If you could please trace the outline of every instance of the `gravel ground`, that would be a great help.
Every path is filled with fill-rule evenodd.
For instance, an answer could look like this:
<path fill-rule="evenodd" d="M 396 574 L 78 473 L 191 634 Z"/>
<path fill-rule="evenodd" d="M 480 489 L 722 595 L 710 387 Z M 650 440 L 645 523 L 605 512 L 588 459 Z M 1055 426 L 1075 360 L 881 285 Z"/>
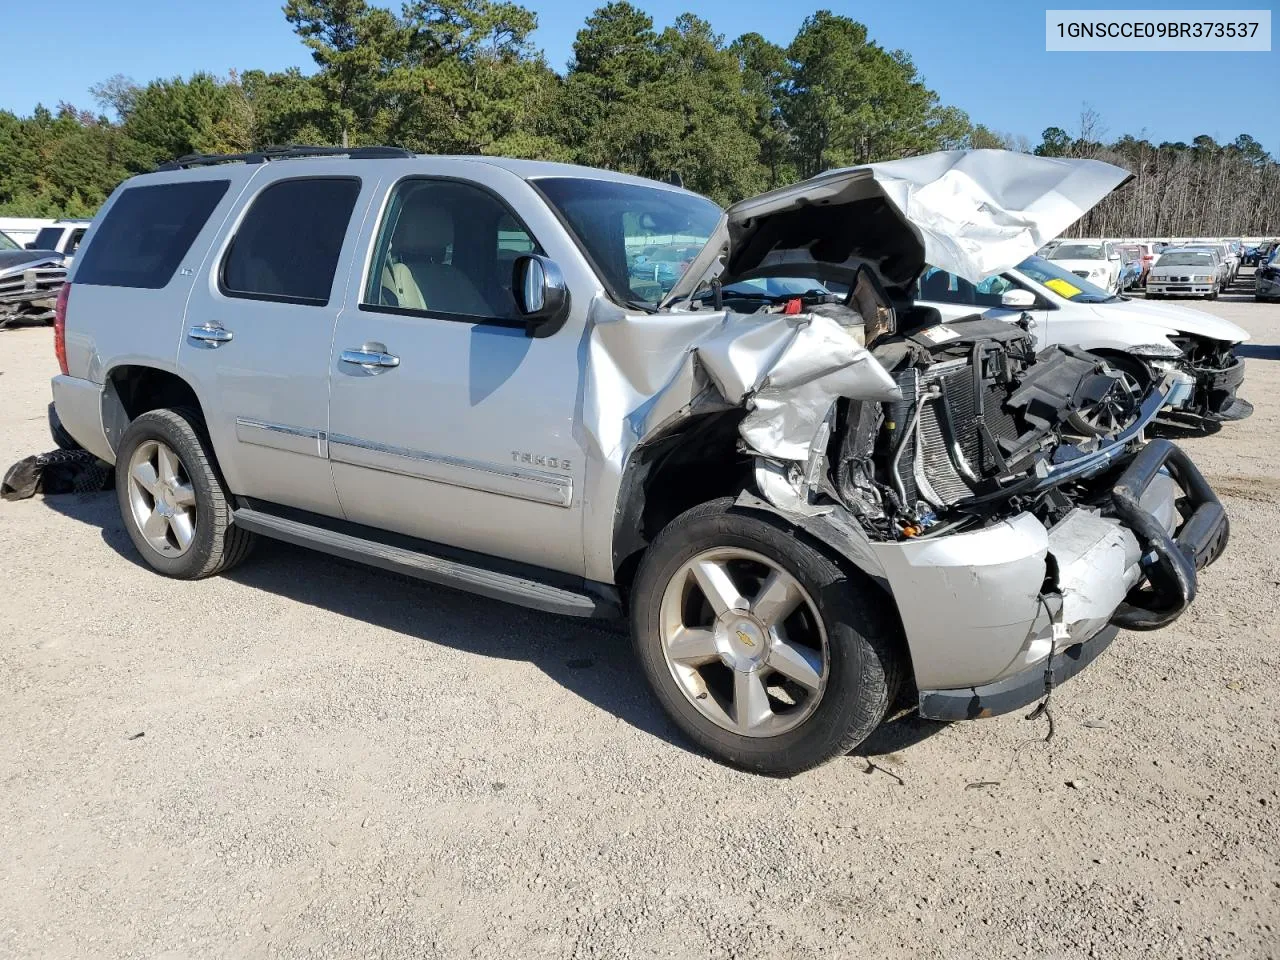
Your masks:
<path fill-rule="evenodd" d="M 1175 626 L 1157 634 L 1123 634 L 1103 659 L 1056 694 L 1057 736 L 1018 715 L 945 727 L 906 717 L 882 729 L 856 754 L 788 782 L 744 775 L 690 752 L 650 700 L 621 635 L 385 575 L 272 543 L 231 576 L 195 583 L 170 582 L 141 567 L 119 522 L 112 493 L 0 503 L 0 957 L 774 957 L 1260 957 L 1280 955 L 1280 695 L 1280 305 L 1255 304 L 1239 294 L 1204 307 L 1251 330 L 1246 393 L 1258 406 L 1254 418 L 1184 442 L 1229 507 L 1235 535 L 1225 559 L 1202 576 L 1199 601 Z M 49 447 L 43 414 L 54 364 L 48 328 L 0 332 L 0 466 Z"/>

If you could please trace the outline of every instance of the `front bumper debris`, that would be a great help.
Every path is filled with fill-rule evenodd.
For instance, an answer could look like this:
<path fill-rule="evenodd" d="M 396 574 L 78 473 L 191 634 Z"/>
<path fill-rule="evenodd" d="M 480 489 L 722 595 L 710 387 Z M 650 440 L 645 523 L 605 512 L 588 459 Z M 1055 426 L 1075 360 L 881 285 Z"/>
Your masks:
<path fill-rule="evenodd" d="M 1203 369 L 1197 370 L 1198 399 L 1206 413 L 1207 418 L 1213 420 L 1243 420 L 1254 411 L 1251 405 L 1237 397 L 1237 393 L 1244 380 L 1245 368 L 1243 359 L 1231 353 L 1232 362 L 1224 368 L 1215 370 Z"/>
<path fill-rule="evenodd" d="M 1214 562 L 1224 551 L 1229 538 L 1229 520 L 1220 502 L 1187 454 L 1169 440 L 1155 440 L 1144 447 L 1128 466 L 1112 491 L 1115 510 L 1137 537 L 1144 551 L 1146 582 L 1132 590 L 1110 620 L 1114 625 L 1133 630 L 1154 630 L 1170 624 L 1188 607 L 1197 592 L 1197 571 Z M 1157 477 L 1170 474 L 1185 492 L 1189 516 L 1171 535 L 1161 521 L 1141 504 L 1143 494 Z"/>
<path fill-rule="evenodd" d="M 899 605 L 918 677 L 920 715 L 942 721 L 992 716 L 1026 706 L 1085 667 L 1110 643 L 1117 629 L 1152 630 L 1173 622 L 1196 596 L 1197 571 L 1214 562 L 1225 550 L 1230 528 L 1220 501 L 1186 454 L 1167 439 L 1150 442 L 1128 461 L 1111 491 L 1116 518 L 1077 508 L 1045 534 L 1042 549 L 1015 556 L 991 543 L 953 558 L 972 562 L 971 567 L 913 571 L 927 578 L 940 575 L 950 594 L 925 588 L 924 595 L 948 596 L 948 609 L 932 613 L 937 643 L 926 643 L 921 616 Z M 969 627 L 970 600 L 961 590 L 970 583 L 975 584 L 1003 625 L 989 624 L 984 636 Z M 1057 570 L 1055 574 L 1028 590 L 1031 573 Z M 1019 629 L 1025 639 L 1012 652 L 1007 644 Z M 1029 534 L 1034 532 L 1023 516 L 1011 522 Z M 939 541 L 964 539 L 963 533 Z"/>
<path fill-rule="evenodd" d="M 1112 626 L 1103 629 L 1087 641 L 1070 646 L 1054 656 L 1048 669 L 1038 665 L 998 681 L 964 689 L 920 691 L 919 712 L 922 717 L 942 721 L 959 721 L 997 716 L 1022 708 L 1044 696 L 1047 688 L 1057 686 L 1076 675 L 1107 649 L 1118 633 L 1118 627 Z"/>
<path fill-rule="evenodd" d="M 59 265 L 42 263 L 29 265 L 19 271 L 9 271 L 0 277 L 0 326 L 7 320 L 20 318 L 32 322 L 45 321 L 53 318 L 57 293 L 65 281 L 66 269 Z"/>

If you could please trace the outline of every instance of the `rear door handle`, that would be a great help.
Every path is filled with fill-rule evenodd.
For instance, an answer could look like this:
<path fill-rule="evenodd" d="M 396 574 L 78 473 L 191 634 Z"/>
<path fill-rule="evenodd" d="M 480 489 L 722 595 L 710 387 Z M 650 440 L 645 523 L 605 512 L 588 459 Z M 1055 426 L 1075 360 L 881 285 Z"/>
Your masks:
<path fill-rule="evenodd" d="M 207 343 L 211 346 L 216 347 L 233 339 L 233 333 L 215 323 L 211 322 L 190 328 L 188 336 L 192 339 Z"/>
<path fill-rule="evenodd" d="M 340 361 L 366 367 L 391 368 L 398 367 L 400 363 L 400 357 L 385 352 L 385 348 L 380 344 L 366 344 L 359 348 L 346 349 L 341 352 Z"/>

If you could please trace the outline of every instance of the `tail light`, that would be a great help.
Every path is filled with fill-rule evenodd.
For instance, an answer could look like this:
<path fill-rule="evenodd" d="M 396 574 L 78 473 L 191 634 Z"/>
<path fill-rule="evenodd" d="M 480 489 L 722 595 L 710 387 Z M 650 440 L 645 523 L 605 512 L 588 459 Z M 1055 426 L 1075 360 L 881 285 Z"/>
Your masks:
<path fill-rule="evenodd" d="M 60 289 L 56 299 L 55 308 L 54 340 L 55 350 L 61 373 L 67 375 L 69 370 L 66 352 L 65 333 L 66 313 L 71 287 L 71 283 L 64 283 Z"/>

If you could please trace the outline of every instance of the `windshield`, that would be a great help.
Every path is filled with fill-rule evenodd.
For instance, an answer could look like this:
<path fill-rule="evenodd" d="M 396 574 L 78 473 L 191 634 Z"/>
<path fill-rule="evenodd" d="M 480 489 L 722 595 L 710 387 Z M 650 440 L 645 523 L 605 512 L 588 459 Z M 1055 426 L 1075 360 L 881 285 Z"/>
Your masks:
<path fill-rule="evenodd" d="M 781 299 L 808 295 L 819 296 L 847 292 L 847 286 L 842 284 L 826 283 L 817 279 L 790 277 L 761 277 L 742 281 L 724 286 L 723 293 L 740 296 L 757 296 L 763 299 Z"/>
<path fill-rule="evenodd" d="M 1118 302 L 1121 298 L 1113 296 L 1103 289 L 1041 257 L 1031 256 L 1018 265 L 1017 269 L 1030 278 L 1046 287 L 1062 298 L 1078 303 L 1097 303 Z"/>
<path fill-rule="evenodd" d="M 0 231 L 0 251 L 7 250 L 14 250 L 21 249 L 20 245 L 13 240 L 6 234 Z"/>
<path fill-rule="evenodd" d="M 1049 254 L 1049 259 L 1060 260 L 1100 260 L 1105 259 L 1102 244 L 1086 244 L 1064 243 L 1052 250 Z"/>
<path fill-rule="evenodd" d="M 1212 266 L 1214 262 L 1212 257 L 1209 253 L 1185 252 L 1163 254 L 1156 263 L 1156 266 Z"/>
<path fill-rule="evenodd" d="M 556 209 L 598 274 L 611 296 L 620 303 L 652 309 L 671 290 L 710 236 L 721 217 L 721 209 L 710 200 L 687 192 L 614 181 L 567 177 L 537 179 L 536 184 L 551 205 Z"/>

